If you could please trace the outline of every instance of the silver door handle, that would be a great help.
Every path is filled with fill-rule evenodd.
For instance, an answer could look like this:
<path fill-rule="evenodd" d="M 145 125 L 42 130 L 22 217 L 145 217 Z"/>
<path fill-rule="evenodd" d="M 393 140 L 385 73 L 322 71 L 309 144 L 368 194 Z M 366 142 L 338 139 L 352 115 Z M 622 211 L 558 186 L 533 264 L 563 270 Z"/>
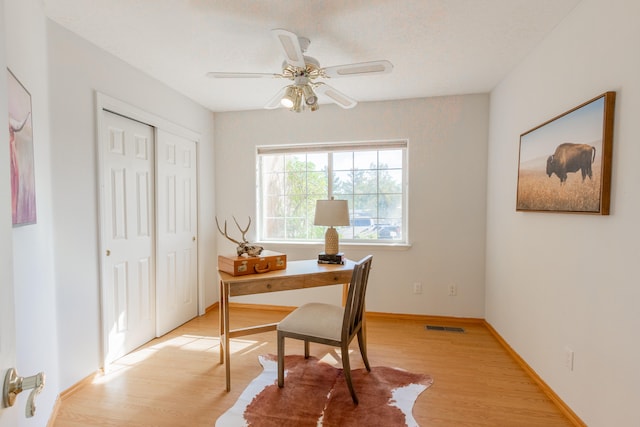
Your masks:
<path fill-rule="evenodd" d="M 29 377 L 23 377 L 19 376 L 13 367 L 6 372 L 3 391 L 3 401 L 6 408 L 14 405 L 17 395 L 24 390 L 32 389 L 27 401 L 25 412 L 27 418 L 33 417 L 36 409 L 35 404 L 35 398 L 42 390 L 45 384 L 45 376 L 43 372 L 37 374 Z"/>

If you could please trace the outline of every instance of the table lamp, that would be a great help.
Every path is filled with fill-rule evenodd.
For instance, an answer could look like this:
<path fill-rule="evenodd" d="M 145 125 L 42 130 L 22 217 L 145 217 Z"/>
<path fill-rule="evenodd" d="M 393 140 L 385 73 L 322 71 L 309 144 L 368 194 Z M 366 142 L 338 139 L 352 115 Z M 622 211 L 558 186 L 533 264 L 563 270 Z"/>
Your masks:
<path fill-rule="evenodd" d="M 326 230 L 325 237 L 325 253 L 328 255 L 335 255 L 339 253 L 339 236 L 334 226 L 346 226 L 350 225 L 348 205 L 347 200 L 334 200 L 332 196 L 331 200 L 317 200 L 314 221 L 314 225 L 326 226 L 330 227 Z"/>

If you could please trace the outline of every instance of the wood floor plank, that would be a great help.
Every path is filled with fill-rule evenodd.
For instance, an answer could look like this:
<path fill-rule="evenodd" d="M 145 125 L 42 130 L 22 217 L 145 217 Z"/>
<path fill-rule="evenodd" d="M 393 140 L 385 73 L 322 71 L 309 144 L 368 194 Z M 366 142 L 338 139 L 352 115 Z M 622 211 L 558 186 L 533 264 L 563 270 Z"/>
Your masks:
<path fill-rule="evenodd" d="M 99 375 L 63 399 L 52 425 L 56 427 L 97 427 L 116 426 L 139 427 L 213 426 L 217 417 L 231 407 L 247 384 L 263 370 L 257 359 L 259 355 L 276 352 L 275 331 L 232 339 L 231 392 L 225 392 L 225 368 L 218 364 L 218 311 L 212 311 L 149 343 L 117 361 L 108 373 Z M 570 422 L 499 343 L 485 326 L 476 322 L 445 325 L 464 327 L 464 333 L 425 330 L 425 324 L 419 320 L 384 316 L 370 316 L 367 325 L 369 359 L 372 366 L 391 366 L 432 375 L 435 383 L 419 397 L 414 408 L 414 417 L 421 426 L 484 426 L 499 427 L 572 426 Z M 242 307 L 231 307 L 232 329 L 281 320 L 285 312 Z M 333 348 L 312 344 L 310 353 L 319 358 L 339 360 Z M 302 344 L 290 339 L 287 343 L 287 354 L 302 354 Z M 364 367 L 356 349 L 352 358 L 352 369 Z"/>

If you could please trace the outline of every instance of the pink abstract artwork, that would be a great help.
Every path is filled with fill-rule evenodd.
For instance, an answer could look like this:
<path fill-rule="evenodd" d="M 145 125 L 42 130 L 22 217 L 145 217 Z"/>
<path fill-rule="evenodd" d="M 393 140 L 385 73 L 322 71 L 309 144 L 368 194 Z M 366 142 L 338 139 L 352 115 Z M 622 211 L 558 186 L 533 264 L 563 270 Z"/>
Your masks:
<path fill-rule="evenodd" d="M 33 135 L 33 130 L 31 108 L 31 96 L 9 69 L 8 74 L 9 127 L 10 145 L 10 166 L 12 205 L 12 218 L 14 226 L 32 224 L 36 223 L 36 204 Z"/>

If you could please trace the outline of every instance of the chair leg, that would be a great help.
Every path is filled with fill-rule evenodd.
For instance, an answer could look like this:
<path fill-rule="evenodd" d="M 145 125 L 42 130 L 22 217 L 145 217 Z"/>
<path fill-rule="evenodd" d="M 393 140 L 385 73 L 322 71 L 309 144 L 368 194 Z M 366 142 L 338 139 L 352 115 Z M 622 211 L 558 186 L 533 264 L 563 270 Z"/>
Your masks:
<path fill-rule="evenodd" d="M 309 342 L 308 340 L 304 340 L 304 355 L 305 359 L 308 359 L 310 354 L 309 347 Z"/>
<path fill-rule="evenodd" d="M 282 388 L 284 385 L 284 342 L 285 338 L 282 333 L 278 332 L 277 335 L 277 375 L 278 387 Z"/>
<path fill-rule="evenodd" d="M 362 329 L 357 333 L 357 335 L 358 343 L 362 358 L 366 368 L 369 373 L 371 370 L 367 356 L 366 345 L 366 337 Z"/>
<path fill-rule="evenodd" d="M 355 391 L 353 387 L 350 366 L 349 353 L 349 349 L 348 344 L 343 344 L 341 347 L 342 360 L 343 368 L 343 373 L 353 401 L 356 406 L 358 403 L 358 399 L 356 395 Z"/>

